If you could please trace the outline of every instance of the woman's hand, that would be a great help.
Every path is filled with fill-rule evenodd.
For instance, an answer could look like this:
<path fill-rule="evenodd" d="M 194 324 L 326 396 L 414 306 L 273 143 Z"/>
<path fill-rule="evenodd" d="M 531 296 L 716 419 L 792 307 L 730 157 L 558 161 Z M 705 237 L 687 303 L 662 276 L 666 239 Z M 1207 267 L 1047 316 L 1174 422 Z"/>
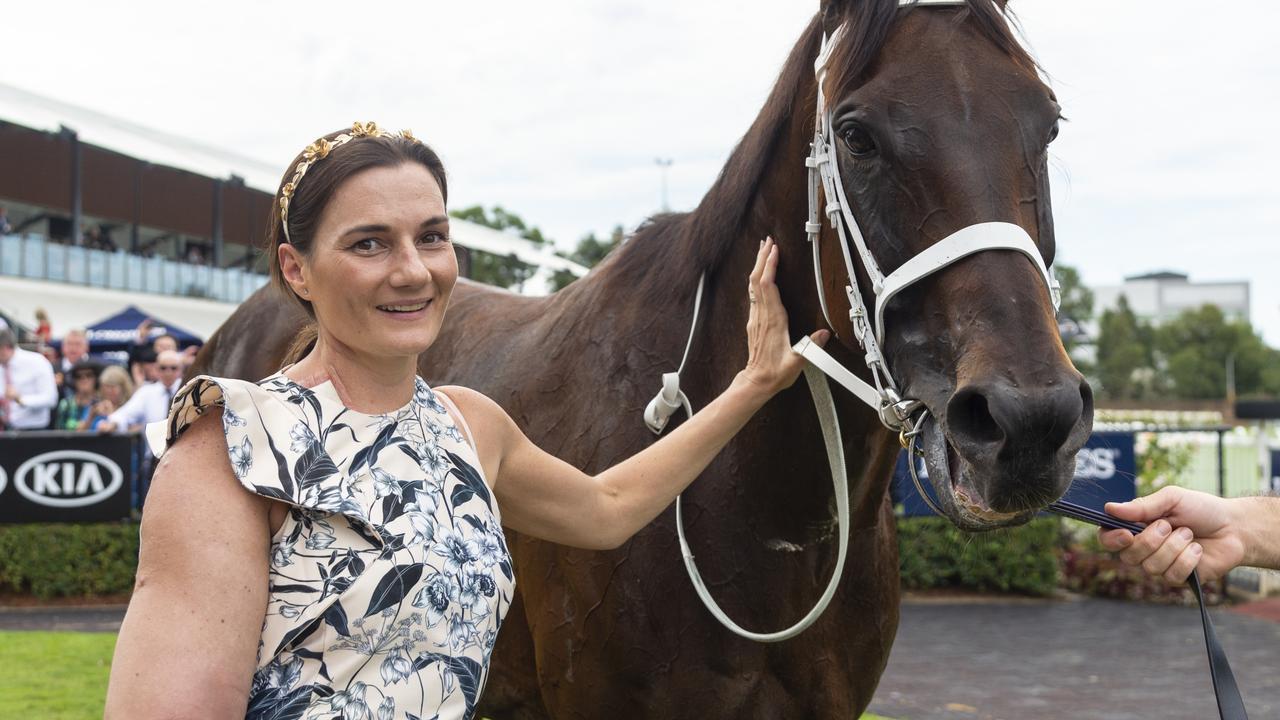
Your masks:
<path fill-rule="evenodd" d="M 738 374 L 741 378 L 770 396 L 794 383 L 804 366 L 804 358 L 793 351 L 789 333 L 788 321 L 775 280 L 779 256 L 778 245 L 768 237 L 760 246 L 755 265 L 749 277 L 748 294 L 750 306 L 747 324 L 748 360 L 745 369 Z M 811 335 L 812 341 L 823 346 L 831 335 L 828 330 L 818 330 Z"/>

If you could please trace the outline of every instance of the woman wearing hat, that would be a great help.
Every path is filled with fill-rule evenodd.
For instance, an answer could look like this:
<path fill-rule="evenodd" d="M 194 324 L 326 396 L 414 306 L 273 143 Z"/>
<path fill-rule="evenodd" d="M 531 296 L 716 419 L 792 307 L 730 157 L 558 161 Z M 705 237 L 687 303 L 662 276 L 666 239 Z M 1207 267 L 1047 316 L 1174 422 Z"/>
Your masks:
<path fill-rule="evenodd" d="M 80 429 L 81 423 L 87 419 L 93 406 L 98 402 L 98 379 L 102 367 L 100 363 L 85 358 L 75 363 L 70 370 L 68 381 L 71 391 L 60 400 L 56 409 L 52 429 L 74 431 Z"/>

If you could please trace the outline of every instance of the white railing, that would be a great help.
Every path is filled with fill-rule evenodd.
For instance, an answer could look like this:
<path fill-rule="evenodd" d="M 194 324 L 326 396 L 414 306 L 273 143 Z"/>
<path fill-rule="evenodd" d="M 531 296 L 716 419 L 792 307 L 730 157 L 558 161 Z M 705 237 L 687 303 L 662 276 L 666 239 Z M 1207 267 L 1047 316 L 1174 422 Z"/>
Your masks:
<path fill-rule="evenodd" d="M 267 276 L 235 268 L 220 268 L 182 263 L 162 258 L 145 258 L 120 251 L 111 252 L 53 243 L 38 235 L 0 235 L 0 275 L 30 279 L 54 281 L 119 290 L 205 298 L 238 304 L 267 282 Z"/>

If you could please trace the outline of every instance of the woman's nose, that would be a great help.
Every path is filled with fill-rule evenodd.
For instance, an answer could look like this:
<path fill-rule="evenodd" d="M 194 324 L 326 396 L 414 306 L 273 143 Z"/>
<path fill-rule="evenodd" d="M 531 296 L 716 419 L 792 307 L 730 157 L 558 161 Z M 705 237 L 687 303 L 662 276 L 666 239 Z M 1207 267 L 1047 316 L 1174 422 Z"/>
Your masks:
<path fill-rule="evenodd" d="M 426 284 L 431 281 L 431 273 L 414 240 L 401 247 L 394 260 L 395 265 L 391 279 L 393 286 L 408 287 Z"/>

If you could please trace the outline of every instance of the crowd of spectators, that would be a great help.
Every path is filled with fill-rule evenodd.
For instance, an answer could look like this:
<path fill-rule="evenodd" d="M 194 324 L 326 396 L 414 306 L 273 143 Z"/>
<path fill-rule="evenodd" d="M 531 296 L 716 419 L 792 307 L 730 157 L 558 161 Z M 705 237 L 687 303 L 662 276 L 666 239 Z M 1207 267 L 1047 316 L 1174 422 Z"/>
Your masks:
<path fill-rule="evenodd" d="M 83 330 L 70 330 L 63 336 L 60 350 L 48 345 L 38 328 L 37 335 L 41 339 L 32 351 L 18 346 L 14 332 L 0 321 L 0 430 L 20 431 L 49 429 L 67 431 L 108 433 L 139 430 L 147 424 L 165 419 L 171 399 L 180 387 L 185 370 L 194 359 L 196 346 L 180 353 L 176 337 L 166 334 L 150 337 L 151 323 L 148 319 L 139 328 L 129 355 L 129 367 L 101 362 L 90 356 L 90 342 Z M 47 317 L 37 318 L 46 326 Z"/>

